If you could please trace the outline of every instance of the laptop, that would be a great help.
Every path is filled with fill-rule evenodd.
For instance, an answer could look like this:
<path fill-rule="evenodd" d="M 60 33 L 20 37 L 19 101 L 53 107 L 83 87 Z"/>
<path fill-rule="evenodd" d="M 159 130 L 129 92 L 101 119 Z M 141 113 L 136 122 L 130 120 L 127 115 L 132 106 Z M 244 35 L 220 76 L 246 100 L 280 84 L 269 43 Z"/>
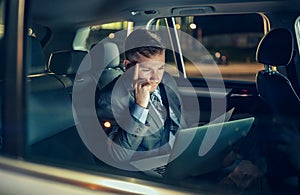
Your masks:
<path fill-rule="evenodd" d="M 223 160 L 231 150 L 233 145 L 239 140 L 247 135 L 254 121 L 254 117 L 251 117 L 243 119 L 236 120 L 220 123 L 211 123 L 198 127 L 183 129 L 176 133 L 174 144 L 171 153 L 169 154 L 130 162 L 130 164 L 148 175 L 167 180 L 182 179 L 191 176 L 200 175 L 221 168 L 223 164 Z"/>
<path fill-rule="evenodd" d="M 161 166 L 164 166 L 164 168 L 169 161 L 170 154 L 166 154 L 168 155 L 163 155 L 152 157 L 146 159 L 138 160 L 130 162 L 132 165 L 140 170 L 144 171 L 146 174 L 159 177 L 162 175 L 157 175 L 156 170 L 161 170 Z M 235 106 L 228 111 L 227 112 L 222 114 L 213 120 L 208 123 L 210 124 L 219 123 L 223 121 L 226 122 L 227 120 L 228 122 L 231 117 L 235 108 Z M 194 136 L 194 134 L 189 134 L 190 136 Z M 185 149 L 185 147 L 182 147 L 181 150 Z M 146 171 L 148 169 L 152 169 L 148 171 Z M 185 145 L 187 145 L 186 142 Z M 152 170 L 153 168 L 154 170 L 154 171 Z"/>

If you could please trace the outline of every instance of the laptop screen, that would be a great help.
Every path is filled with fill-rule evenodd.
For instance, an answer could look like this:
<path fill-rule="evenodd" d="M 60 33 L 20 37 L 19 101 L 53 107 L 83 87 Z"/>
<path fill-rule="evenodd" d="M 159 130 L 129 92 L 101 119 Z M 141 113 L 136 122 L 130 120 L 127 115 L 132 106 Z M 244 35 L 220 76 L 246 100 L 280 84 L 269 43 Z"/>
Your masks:
<path fill-rule="evenodd" d="M 165 177 L 167 179 L 174 179 L 183 178 L 189 176 L 198 175 L 203 174 L 222 167 L 224 158 L 231 150 L 233 145 L 239 140 L 247 135 L 254 121 L 254 116 L 249 118 L 241 119 L 222 123 L 212 124 L 208 124 L 203 126 L 180 130 L 176 135 L 175 141 L 169 160 Z M 186 146 L 187 140 L 191 139 L 191 136 L 193 136 L 192 140 L 188 146 Z M 181 148 L 185 148 L 184 152 Z"/>

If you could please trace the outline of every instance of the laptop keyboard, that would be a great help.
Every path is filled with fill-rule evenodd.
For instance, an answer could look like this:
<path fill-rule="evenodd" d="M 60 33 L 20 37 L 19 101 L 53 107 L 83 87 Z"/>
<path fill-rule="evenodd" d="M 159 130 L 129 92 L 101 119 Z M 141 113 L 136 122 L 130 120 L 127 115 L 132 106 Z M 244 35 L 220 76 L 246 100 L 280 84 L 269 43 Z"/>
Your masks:
<path fill-rule="evenodd" d="M 153 171 L 157 173 L 162 176 L 164 176 L 166 171 L 166 165 L 164 165 L 153 169 Z"/>

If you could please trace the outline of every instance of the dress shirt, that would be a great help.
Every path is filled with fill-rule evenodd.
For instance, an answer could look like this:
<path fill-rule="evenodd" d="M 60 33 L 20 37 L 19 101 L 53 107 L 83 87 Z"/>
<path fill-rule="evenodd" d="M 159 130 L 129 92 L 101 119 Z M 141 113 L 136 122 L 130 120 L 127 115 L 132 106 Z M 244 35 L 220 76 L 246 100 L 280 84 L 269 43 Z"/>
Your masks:
<path fill-rule="evenodd" d="M 144 124 L 146 123 L 146 120 L 150 109 L 142 107 L 137 104 L 134 104 L 134 106 L 132 110 L 131 111 L 132 116 L 139 121 Z M 175 114 L 171 108 L 169 106 L 169 109 L 170 117 L 175 124 L 179 126 L 179 121 L 175 115 Z M 160 93 L 158 86 L 153 93 L 152 91 L 153 94 L 150 95 L 155 95 L 159 100 L 160 104 L 162 104 L 162 99 Z M 170 131 L 170 136 L 169 143 L 171 147 L 173 146 L 175 137 L 172 131 Z M 160 112 L 156 109 L 156 106 L 153 106 L 154 110 L 161 116 L 162 116 Z M 154 103 L 152 99 L 151 97 L 149 103 L 153 105 Z M 164 121 L 163 117 L 159 118 L 161 119 L 162 123 L 164 123 Z"/>

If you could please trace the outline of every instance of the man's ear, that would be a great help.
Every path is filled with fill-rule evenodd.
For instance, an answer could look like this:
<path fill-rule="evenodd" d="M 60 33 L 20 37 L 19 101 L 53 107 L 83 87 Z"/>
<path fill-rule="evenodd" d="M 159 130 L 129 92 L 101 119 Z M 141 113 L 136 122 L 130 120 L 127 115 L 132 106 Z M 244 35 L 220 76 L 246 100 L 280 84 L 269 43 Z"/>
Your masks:
<path fill-rule="evenodd" d="M 127 71 L 129 68 L 130 68 L 135 65 L 134 63 L 130 62 L 130 61 L 125 59 L 123 62 L 123 64 Z"/>
<path fill-rule="evenodd" d="M 128 64 L 130 64 L 130 61 L 126 59 L 124 59 L 123 64 L 127 69 Z"/>

